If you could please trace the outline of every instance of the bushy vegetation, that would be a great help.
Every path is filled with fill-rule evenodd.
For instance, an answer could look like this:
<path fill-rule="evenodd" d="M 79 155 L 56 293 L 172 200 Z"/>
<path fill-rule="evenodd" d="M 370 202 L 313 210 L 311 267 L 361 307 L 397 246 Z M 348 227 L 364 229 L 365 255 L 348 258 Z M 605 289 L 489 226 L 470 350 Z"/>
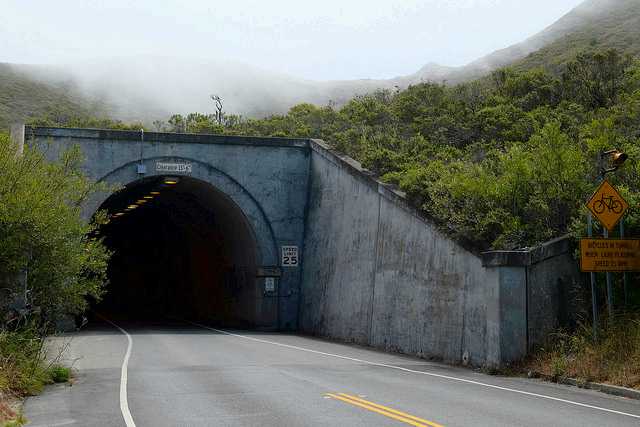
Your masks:
<path fill-rule="evenodd" d="M 87 179 L 80 170 L 82 157 L 78 148 L 64 153 L 59 161 L 54 163 L 45 161 L 44 147 L 25 148 L 23 154 L 19 155 L 5 134 L 0 142 L 0 237 L 0 284 L 3 294 L 2 301 L 13 301 L 37 311 L 36 321 L 52 325 L 62 316 L 78 313 L 86 307 L 85 295 L 100 297 L 105 279 L 108 254 L 101 242 L 91 237 L 96 225 L 82 222 L 80 215 L 81 203 L 99 187 Z M 4 316 L 11 315 L 12 306 L 2 306 L 0 310 Z"/>
<path fill-rule="evenodd" d="M 411 202 L 453 236 L 478 250 L 527 247 L 570 232 L 582 234 L 584 213 L 582 206 L 594 188 L 597 176 L 596 160 L 602 150 L 616 148 L 626 151 L 631 158 L 626 167 L 612 178 L 633 206 L 626 220 L 629 231 L 637 234 L 640 230 L 637 202 L 640 196 L 640 147 L 640 64 L 614 51 L 578 55 L 557 76 L 541 70 L 521 71 L 506 69 L 495 72 L 490 79 L 449 87 L 440 84 L 423 83 L 398 92 L 382 91 L 353 99 L 341 108 L 303 104 L 295 106 L 286 114 L 260 119 L 243 120 L 236 116 L 218 116 L 194 113 L 187 116 L 175 115 L 167 123 L 155 124 L 160 130 L 271 136 L 310 137 L 325 139 L 337 149 L 355 158 L 381 178 L 406 192 Z"/>
<path fill-rule="evenodd" d="M 0 134 L 0 354 L 0 407 L 7 396 L 21 396 L 39 392 L 44 384 L 68 378 L 68 370 L 62 367 L 48 365 L 43 354 L 43 336 L 54 328 L 59 320 L 75 315 L 85 309 L 88 296 L 100 298 L 106 281 L 106 268 L 109 254 L 99 239 L 93 238 L 95 225 L 83 223 L 80 216 L 80 205 L 90 195 L 99 188 L 83 176 L 80 170 L 81 157 L 78 149 L 64 153 L 59 161 L 54 163 L 46 161 L 43 153 L 46 147 L 25 147 L 23 153 L 19 153 L 6 134 Z"/>
<path fill-rule="evenodd" d="M 577 331 L 561 331 L 550 337 L 549 344 L 538 352 L 528 363 L 527 368 L 554 379 L 573 378 L 586 382 L 609 383 L 622 386 L 640 389 L 640 315 L 624 314 L 605 322 L 599 332 L 599 339 L 595 342 L 592 337 L 592 328 L 588 325 L 581 325 Z"/>
<path fill-rule="evenodd" d="M 109 129 L 116 130 L 127 130 L 138 131 L 145 128 L 145 125 L 139 122 L 124 122 L 120 120 L 105 118 L 99 118 L 88 115 L 84 116 L 74 115 L 62 119 L 49 115 L 31 118 L 27 122 L 30 126 L 49 127 L 56 127 L 63 126 L 69 128 Z"/>

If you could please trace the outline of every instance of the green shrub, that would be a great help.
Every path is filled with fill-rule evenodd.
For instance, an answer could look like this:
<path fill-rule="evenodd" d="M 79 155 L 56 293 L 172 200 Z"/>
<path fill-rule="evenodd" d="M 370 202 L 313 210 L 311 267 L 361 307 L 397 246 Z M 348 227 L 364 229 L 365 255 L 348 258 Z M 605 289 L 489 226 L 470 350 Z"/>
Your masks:
<path fill-rule="evenodd" d="M 39 326 L 54 324 L 56 320 L 62 317 L 79 313 L 86 307 L 86 296 L 100 298 L 106 279 L 106 270 L 109 254 L 100 240 L 91 237 L 96 225 L 81 220 L 80 209 L 85 199 L 102 188 L 89 180 L 81 173 L 82 156 L 78 147 L 63 154 L 58 162 L 48 162 L 45 158 L 41 147 L 25 148 L 23 153 L 19 154 L 7 135 L 0 134 L 0 248 L 0 320 L 13 319 L 0 327 L 12 329 L 24 326 L 26 321 L 33 321 Z M 12 301 L 20 300 L 23 308 L 30 309 L 21 319 L 16 319 L 9 306 Z"/>
<path fill-rule="evenodd" d="M 59 365 L 52 365 L 48 370 L 52 381 L 55 383 L 64 383 L 69 381 L 71 376 L 71 372 L 70 368 Z"/>

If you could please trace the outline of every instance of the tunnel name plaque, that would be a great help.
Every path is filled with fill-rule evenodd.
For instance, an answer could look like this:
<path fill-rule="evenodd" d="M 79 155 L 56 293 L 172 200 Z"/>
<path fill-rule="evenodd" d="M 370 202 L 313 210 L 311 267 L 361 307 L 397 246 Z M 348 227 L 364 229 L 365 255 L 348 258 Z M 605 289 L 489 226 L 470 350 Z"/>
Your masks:
<path fill-rule="evenodd" d="M 581 255 L 580 259 L 581 269 L 584 272 L 636 272 L 640 271 L 640 239 L 580 239 L 580 246 Z"/>
<path fill-rule="evenodd" d="M 178 163 L 158 162 L 156 164 L 156 171 L 159 172 L 187 173 L 189 174 L 192 173 L 192 164 L 183 162 Z"/>

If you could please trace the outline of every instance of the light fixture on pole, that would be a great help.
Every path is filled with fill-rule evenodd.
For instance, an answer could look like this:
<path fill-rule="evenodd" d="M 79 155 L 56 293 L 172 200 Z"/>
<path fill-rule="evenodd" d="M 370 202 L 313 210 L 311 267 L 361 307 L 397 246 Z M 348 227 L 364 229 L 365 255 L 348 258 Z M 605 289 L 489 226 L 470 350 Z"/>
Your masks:
<path fill-rule="evenodd" d="M 601 166 L 600 172 L 602 179 L 608 173 L 614 172 L 620 168 L 625 162 L 628 158 L 628 154 L 616 149 L 605 151 L 600 154 L 601 162 L 606 160 L 608 164 L 605 166 Z"/>

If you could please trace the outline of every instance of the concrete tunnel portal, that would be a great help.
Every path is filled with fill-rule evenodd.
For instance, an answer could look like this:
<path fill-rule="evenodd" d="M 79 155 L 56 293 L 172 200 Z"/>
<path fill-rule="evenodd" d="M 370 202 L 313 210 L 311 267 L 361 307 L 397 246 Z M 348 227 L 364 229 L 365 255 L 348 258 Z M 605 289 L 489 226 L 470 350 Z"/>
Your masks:
<path fill-rule="evenodd" d="M 155 176 L 132 182 L 106 199 L 99 208 L 110 216 L 110 221 L 99 229 L 106 245 L 113 253 L 108 269 L 109 284 L 103 299 L 93 307 L 96 312 L 121 319 L 151 321 L 174 317 L 205 321 L 224 326 L 249 327 L 270 322 L 257 310 L 258 288 L 256 281 L 256 270 L 260 262 L 260 254 L 252 228 L 241 209 L 225 194 L 209 183 L 191 177 Z"/>
<path fill-rule="evenodd" d="M 90 180 L 125 187 L 115 194 L 100 192 L 80 206 L 82 220 L 88 220 L 101 208 L 115 215 L 157 191 L 151 200 L 118 216 L 100 231 L 115 254 L 109 267 L 110 285 L 103 301 L 96 308 L 115 319 L 125 316 L 143 320 L 176 316 L 214 323 L 267 330 L 297 331 L 412 354 L 463 363 L 467 354 L 470 365 L 491 366 L 522 359 L 532 344 L 541 342 L 559 320 L 556 293 L 558 283 L 577 283 L 580 278 L 569 239 L 556 240 L 530 252 L 491 252 L 479 255 L 468 250 L 409 204 L 404 195 L 376 180 L 354 160 L 337 153 L 320 140 L 128 131 L 121 130 L 54 128 L 14 125 L 10 138 L 18 144 L 43 149 L 47 159 L 57 161 L 66 150 L 79 146 L 85 157 L 83 168 Z M 171 175 L 180 175 L 175 185 L 164 182 Z M 542 308 L 531 318 L 530 303 Z"/>

